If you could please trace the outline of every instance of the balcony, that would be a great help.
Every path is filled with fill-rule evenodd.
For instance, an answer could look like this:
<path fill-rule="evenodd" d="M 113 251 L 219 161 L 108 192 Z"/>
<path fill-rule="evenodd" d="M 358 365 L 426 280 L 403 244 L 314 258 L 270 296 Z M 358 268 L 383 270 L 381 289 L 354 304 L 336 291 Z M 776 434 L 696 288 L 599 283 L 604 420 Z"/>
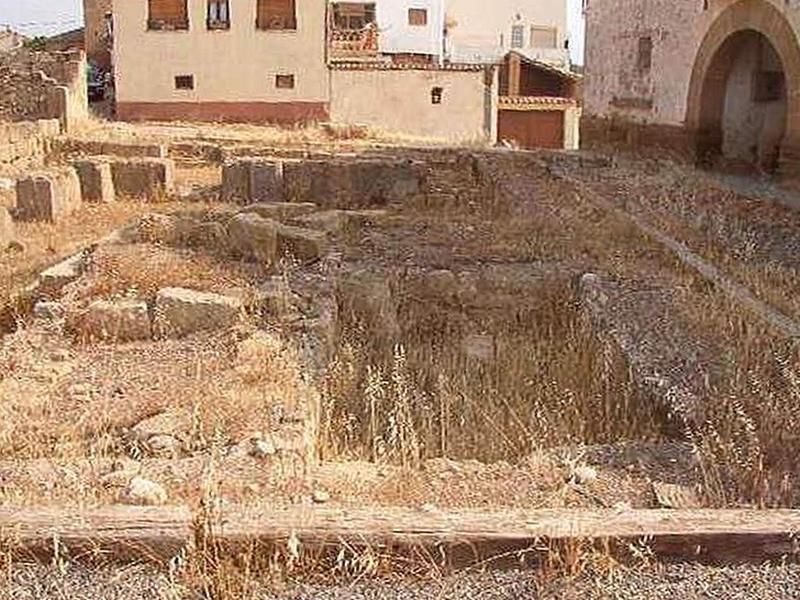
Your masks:
<path fill-rule="evenodd" d="M 379 36 L 377 29 L 374 25 L 369 25 L 361 30 L 348 30 L 332 28 L 329 32 L 329 48 L 331 60 L 338 61 L 361 60 L 378 58 Z"/>

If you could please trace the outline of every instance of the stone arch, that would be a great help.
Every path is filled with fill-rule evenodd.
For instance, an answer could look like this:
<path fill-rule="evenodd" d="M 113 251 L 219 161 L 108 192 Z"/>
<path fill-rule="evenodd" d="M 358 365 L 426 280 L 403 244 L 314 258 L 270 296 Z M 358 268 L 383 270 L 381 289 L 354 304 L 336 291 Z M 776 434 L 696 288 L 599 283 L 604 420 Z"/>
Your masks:
<path fill-rule="evenodd" d="M 705 36 L 697 53 L 691 78 L 687 104 L 686 124 L 694 139 L 698 159 L 702 160 L 709 154 L 719 152 L 722 140 L 721 121 L 725 98 L 725 86 L 738 43 L 747 32 L 759 34 L 767 40 L 778 56 L 783 68 L 787 109 L 783 140 L 780 145 L 779 156 L 780 170 L 786 174 L 797 175 L 800 164 L 800 48 L 796 34 L 786 17 L 768 0 L 739 0 L 721 13 L 714 22 Z"/>

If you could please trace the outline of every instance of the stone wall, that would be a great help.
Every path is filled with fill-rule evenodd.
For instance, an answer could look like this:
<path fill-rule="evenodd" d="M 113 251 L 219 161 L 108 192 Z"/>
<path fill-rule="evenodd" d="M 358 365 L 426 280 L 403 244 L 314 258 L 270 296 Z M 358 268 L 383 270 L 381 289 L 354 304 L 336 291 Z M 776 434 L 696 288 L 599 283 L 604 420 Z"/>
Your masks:
<path fill-rule="evenodd" d="M 41 165 L 50 150 L 52 139 L 60 134 L 60 125 L 56 119 L 13 123 L 0 123 L 0 167 L 15 167 L 22 168 Z"/>
<path fill-rule="evenodd" d="M 672 146 L 677 153 L 687 153 L 689 159 L 699 149 L 695 137 L 704 134 L 702 85 L 708 77 L 725 76 L 724 72 L 714 73 L 712 59 L 734 31 L 752 30 L 763 34 L 775 48 L 786 73 L 787 97 L 800 107 L 800 79 L 798 33 L 800 29 L 800 5 L 779 0 L 715 0 L 711 2 L 663 0 L 607 0 L 589 3 L 587 8 L 586 59 L 584 89 L 584 114 L 588 121 L 583 138 L 590 142 L 595 141 L 595 133 L 607 134 L 645 145 Z M 797 107 L 790 106 L 781 158 L 785 160 L 800 143 L 800 118 L 791 117 L 798 113 Z M 719 114 L 723 110 L 705 109 L 706 115 Z"/>
<path fill-rule="evenodd" d="M 32 121 L 40 119 L 58 119 L 64 131 L 73 130 L 89 117 L 86 84 L 86 56 L 81 52 L 53 53 L 33 52 L 23 49 L 0 56 L 0 121 Z"/>

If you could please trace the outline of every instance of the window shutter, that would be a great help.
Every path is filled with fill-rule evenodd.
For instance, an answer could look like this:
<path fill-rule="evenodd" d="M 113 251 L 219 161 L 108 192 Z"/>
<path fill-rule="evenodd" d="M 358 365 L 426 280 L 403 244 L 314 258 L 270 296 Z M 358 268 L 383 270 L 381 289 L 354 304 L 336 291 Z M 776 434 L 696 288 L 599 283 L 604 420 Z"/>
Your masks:
<path fill-rule="evenodd" d="M 186 20 L 188 16 L 186 0 L 149 0 L 150 12 L 150 20 L 155 21 L 163 21 L 176 22 Z"/>
<path fill-rule="evenodd" d="M 258 0 L 257 7 L 257 27 L 260 29 L 295 29 L 296 25 L 295 0 Z"/>

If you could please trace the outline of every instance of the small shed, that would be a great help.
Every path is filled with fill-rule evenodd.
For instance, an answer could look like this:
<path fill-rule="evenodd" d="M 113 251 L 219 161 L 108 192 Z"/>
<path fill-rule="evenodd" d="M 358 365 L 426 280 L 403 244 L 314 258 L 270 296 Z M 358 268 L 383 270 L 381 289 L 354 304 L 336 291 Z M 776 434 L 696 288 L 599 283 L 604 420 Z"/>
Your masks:
<path fill-rule="evenodd" d="M 579 130 L 581 113 L 580 96 L 581 75 L 562 67 L 556 66 L 528 56 L 523 51 L 513 50 L 505 57 L 500 76 L 500 96 L 498 104 L 498 138 L 501 143 L 508 143 L 525 149 L 548 148 L 573 150 L 579 148 L 580 142 Z"/>

